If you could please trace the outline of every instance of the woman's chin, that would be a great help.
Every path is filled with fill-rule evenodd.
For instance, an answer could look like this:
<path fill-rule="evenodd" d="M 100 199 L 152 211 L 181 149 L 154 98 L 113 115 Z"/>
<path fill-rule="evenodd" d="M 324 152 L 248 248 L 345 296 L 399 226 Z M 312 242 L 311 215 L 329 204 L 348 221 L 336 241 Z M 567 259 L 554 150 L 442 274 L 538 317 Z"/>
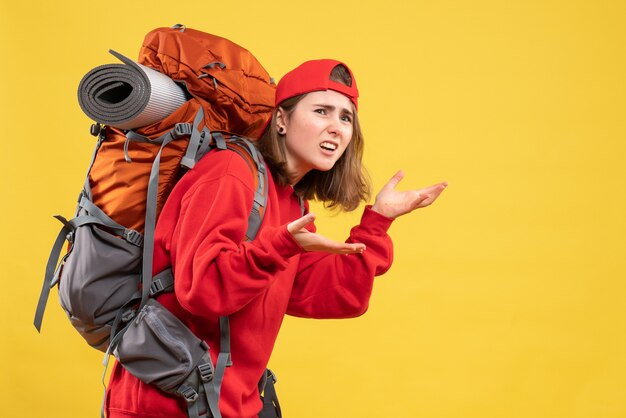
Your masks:
<path fill-rule="evenodd" d="M 318 162 L 320 163 L 316 164 L 314 168 L 319 171 L 325 172 L 331 170 L 334 166 L 336 162 L 335 160 L 331 161 L 325 160 L 327 161 Z"/>

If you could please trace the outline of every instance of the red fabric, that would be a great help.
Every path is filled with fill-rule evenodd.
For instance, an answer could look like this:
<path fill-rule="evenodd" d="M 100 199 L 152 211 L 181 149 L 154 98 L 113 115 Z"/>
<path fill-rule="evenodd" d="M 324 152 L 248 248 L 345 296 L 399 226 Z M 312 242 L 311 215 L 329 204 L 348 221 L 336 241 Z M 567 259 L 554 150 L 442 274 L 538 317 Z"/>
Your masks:
<path fill-rule="evenodd" d="M 360 225 L 352 229 L 349 241 L 366 243 L 367 249 L 363 254 L 339 255 L 303 251 L 286 229 L 287 223 L 301 216 L 300 205 L 291 187 L 277 187 L 270 176 L 268 202 L 264 220 L 256 239 L 251 242 L 241 242 L 245 234 L 254 192 L 252 173 L 242 158 L 231 151 L 217 151 L 209 154 L 175 186 L 160 216 L 156 232 L 154 271 L 158 272 L 172 265 L 176 279 L 175 294 L 163 294 L 158 300 L 178 316 L 201 338 L 209 344 L 214 363 L 219 350 L 218 316 L 229 315 L 231 328 L 231 347 L 233 366 L 226 369 L 219 406 L 224 418 L 255 418 L 261 408 L 257 384 L 268 363 L 284 314 L 316 318 L 342 318 L 358 316 L 366 311 L 371 293 L 374 276 L 382 274 L 390 267 L 392 259 L 392 243 L 386 232 L 392 221 L 366 208 Z M 141 382 L 116 364 L 111 377 L 106 404 L 107 416 L 111 418 L 131 417 L 182 418 L 187 417 L 185 401 Z"/>

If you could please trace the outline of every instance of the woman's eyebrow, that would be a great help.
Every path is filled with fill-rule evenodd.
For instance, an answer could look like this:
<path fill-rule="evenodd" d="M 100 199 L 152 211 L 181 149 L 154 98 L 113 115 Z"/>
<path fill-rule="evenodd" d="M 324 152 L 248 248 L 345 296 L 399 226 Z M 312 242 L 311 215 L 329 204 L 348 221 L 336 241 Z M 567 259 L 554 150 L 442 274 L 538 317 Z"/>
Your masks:
<path fill-rule="evenodd" d="M 323 104 L 315 104 L 312 106 L 319 107 L 320 107 L 330 111 L 334 111 L 336 108 L 337 107 L 333 105 Z M 353 116 L 353 112 L 349 109 L 345 108 L 343 108 L 341 112 L 343 114 L 348 114 L 349 116 Z"/>

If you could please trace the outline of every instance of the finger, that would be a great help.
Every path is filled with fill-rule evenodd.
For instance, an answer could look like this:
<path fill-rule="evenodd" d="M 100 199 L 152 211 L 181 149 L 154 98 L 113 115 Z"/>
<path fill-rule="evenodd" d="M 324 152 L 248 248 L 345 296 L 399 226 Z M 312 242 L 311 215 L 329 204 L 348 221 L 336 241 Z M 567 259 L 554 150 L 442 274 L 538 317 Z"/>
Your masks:
<path fill-rule="evenodd" d="M 322 251 L 330 253 L 341 254 L 361 253 L 366 250 L 365 244 L 361 243 L 348 243 L 335 241 L 318 234 L 310 234 L 305 238 L 313 245 L 308 249 L 313 250 Z"/>
<path fill-rule="evenodd" d="M 289 232 L 293 235 L 296 232 L 302 229 L 306 226 L 313 222 L 315 219 L 315 214 L 313 213 L 309 213 L 294 221 L 288 224 L 287 228 Z"/>
<path fill-rule="evenodd" d="M 429 192 L 430 198 L 429 204 L 435 201 L 447 186 L 448 185 L 446 185 L 441 184 L 434 188 L 434 189 L 430 194 Z"/>
<path fill-rule="evenodd" d="M 439 193 L 444 190 L 447 186 L 447 182 L 441 182 L 423 189 L 419 190 L 419 193 L 428 193 L 426 194 L 438 192 Z"/>
<path fill-rule="evenodd" d="M 400 181 L 404 178 L 404 174 L 403 170 L 399 170 L 388 182 L 383 188 L 384 189 L 392 190 L 393 189 L 397 186 Z"/>
<path fill-rule="evenodd" d="M 420 194 L 414 201 L 410 203 L 411 210 L 415 209 L 423 205 L 430 196 L 427 194 Z"/>
<path fill-rule="evenodd" d="M 337 243 L 337 245 L 333 246 L 332 251 L 333 253 L 342 254 L 347 254 L 362 253 L 365 251 L 366 247 L 363 243 Z"/>
<path fill-rule="evenodd" d="M 431 192 L 426 194 L 422 192 L 421 196 L 422 195 L 427 197 L 424 199 L 415 206 L 413 208 L 424 207 L 431 205 L 439 196 L 443 190 L 445 190 L 446 186 L 442 184 L 441 184 L 437 186 Z"/>

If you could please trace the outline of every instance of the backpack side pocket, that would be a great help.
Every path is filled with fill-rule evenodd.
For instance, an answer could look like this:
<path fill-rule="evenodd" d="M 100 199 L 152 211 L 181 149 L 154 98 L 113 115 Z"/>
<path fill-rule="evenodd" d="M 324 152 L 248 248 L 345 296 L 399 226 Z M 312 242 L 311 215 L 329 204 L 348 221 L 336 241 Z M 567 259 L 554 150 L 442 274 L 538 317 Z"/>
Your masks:
<path fill-rule="evenodd" d="M 92 347 L 106 351 L 109 341 L 111 326 L 119 310 L 131 300 L 139 296 L 142 248 L 93 224 L 85 224 L 76 228 L 73 233 L 73 244 L 60 272 L 59 291 L 60 303 L 74 326 Z"/>
<path fill-rule="evenodd" d="M 154 385 L 167 392 L 175 393 L 179 387 L 187 378 L 202 362 L 203 357 L 210 351 L 207 344 L 194 335 L 178 318 L 154 299 L 150 299 L 129 325 L 114 352 L 116 359 L 133 375 L 146 383 Z"/>

